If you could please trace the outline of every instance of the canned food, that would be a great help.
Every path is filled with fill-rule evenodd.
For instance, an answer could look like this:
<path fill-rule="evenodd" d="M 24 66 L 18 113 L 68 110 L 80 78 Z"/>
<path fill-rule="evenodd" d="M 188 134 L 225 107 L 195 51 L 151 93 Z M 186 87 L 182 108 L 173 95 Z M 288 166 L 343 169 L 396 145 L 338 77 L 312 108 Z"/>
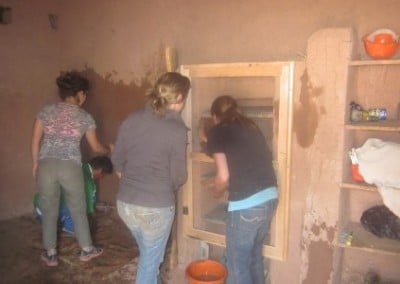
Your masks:
<path fill-rule="evenodd" d="M 359 122 L 363 120 L 362 117 L 362 112 L 361 110 L 353 109 L 352 108 L 351 113 L 350 120 L 353 122 Z"/>
<path fill-rule="evenodd" d="M 363 120 L 362 117 L 362 109 L 360 105 L 354 102 L 351 102 L 350 105 L 350 121 L 355 122 L 359 122 Z"/>
<path fill-rule="evenodd" d="M 368 110 L 368 116 L 370 119 L 371 120 L 386 120 L 387 118 L 387 109 L 385 108 L 373 108 Z"/>

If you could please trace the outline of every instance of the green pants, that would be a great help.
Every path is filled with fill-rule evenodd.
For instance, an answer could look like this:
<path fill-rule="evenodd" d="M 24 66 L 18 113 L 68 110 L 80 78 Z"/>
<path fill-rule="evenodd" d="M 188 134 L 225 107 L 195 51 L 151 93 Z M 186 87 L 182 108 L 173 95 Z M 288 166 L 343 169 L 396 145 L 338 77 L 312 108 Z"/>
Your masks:
<path fill-rule="evenodd" d="M 92 245 L 86 210 L 86 201 L 84 189 L 84 181 L 81 166 L 74 161 L 54 159 L 40 159 L 38 171 L 37 182 L 41 202 L 42 220 L 42 236 L 45 249 L 55 249 L 57 242 L 57 229 L 61 189 L 63 187 L 65 200 L 71 214 L 75 227 L 75 234 L 80 246 L 83 247 Z"/>

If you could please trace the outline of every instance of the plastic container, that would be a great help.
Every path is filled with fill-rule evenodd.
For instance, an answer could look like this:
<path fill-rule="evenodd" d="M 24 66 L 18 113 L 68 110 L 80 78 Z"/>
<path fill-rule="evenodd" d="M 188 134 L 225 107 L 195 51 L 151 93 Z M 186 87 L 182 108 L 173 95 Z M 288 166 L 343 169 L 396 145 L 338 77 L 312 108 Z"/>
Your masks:
<path fill-rule="evenodd" d="M 216 261 L 210 260 L 201 260 L 195 261 L 189 264 L 186 269 L 186 276 L 190 284 L 224 284 L 227 277 L 227 271 L 226 267 L 222 264 Z"/>
<path fill-rule="evenodd" d="M 395 55 L 398 49 L 399 45 L 399 37 L 396 33 L 389 29 L 379 29 L 363 37 L 364 46 L 366 51 L 368 55 L 374 59 L 386 59 L 390 58 Z"/>
<path fill-rule="evenodd" d="M 359 168 L 358 164 L 352 164 L 351 167 L 352 176 L 353 180 L 361 182 L 365 181 L 364 180 L 363 176 L 359 173 Z"/>

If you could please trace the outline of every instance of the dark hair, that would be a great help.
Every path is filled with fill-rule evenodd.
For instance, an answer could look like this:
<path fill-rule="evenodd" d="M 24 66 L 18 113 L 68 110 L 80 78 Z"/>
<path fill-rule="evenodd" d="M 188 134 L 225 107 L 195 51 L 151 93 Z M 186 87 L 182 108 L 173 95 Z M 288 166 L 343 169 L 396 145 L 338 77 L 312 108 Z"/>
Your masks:
<path fill-rule="evenodd" d="M 164 116 L 167 108 L 169 104 L 179 103 L 185 100 L 188 94 L 190 87 L 190 81 L 188 77 L 184 76 L 179 73 L 175 72 L 168 72 L 161 75 L 156 82 L 152 91 L 148 94 L 148 98 L 155 114 L 159 116 Z M 178 102 L 179 96 L 180 94 L 182 97 Z"/>
<path fill-rule="evenodd" d="M 61 74 L 56 80 L 57 85 L 59 89 L 59 94 L 62 100 L 65 100 L 67 97 L 74 96 L 80 91 L 86 92 L 88 91 L 90 86 L 88 80 L 75 71 L 71 71 L 69 72 L 61 73 Z"/>
<path fill-rule="evenodd" d="M 113 165 L 111 159 L 107 156 L 97 156 L 90 159 L 89 163 L 93 169 L 100 169 L 104 172 L 102 173 L 111 174 L 113 171 Z"/>
<path fill-rule="evenodd" d="M 255 130 L 259 130 L 258 126 L 256 125 L 254 121 L 245 116 L 241 113 L 236 101 L 234 98 L 228 95 L 223 95 L 216 98 L 213 102 L 211 108 L 211 115 L 215 115 L 219 122 L 223 124 L 231 124 L 236 123 L 244 127 L 249 128 Z"/>

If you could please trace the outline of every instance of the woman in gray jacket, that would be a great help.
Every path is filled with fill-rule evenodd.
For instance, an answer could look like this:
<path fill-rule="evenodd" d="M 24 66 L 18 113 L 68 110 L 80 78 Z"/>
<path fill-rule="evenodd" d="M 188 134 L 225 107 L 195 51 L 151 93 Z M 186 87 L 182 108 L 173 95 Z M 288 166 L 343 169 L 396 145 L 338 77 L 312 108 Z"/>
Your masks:
<path fill-rule="evenodd" d="M 190 88 L 190 82 L 188 78 L 178 73 L 168 72 L 160 76 L 148 98 L 148 102 L 144 108 L 131 114 L 125 119 L 120 127 L 112 159 L 117 175 L 121 178 L 117 198 L 118 213 L 132 233 L 139 247 L 140 255 L 136 279 L 136 284 L 156 284 L 159 279 L 159 267 L 163 259 L 166 246 L 170 233 L 175 213 L 175 194 L 177 189 L 184 184 L 187 178 L 186 159 L 187 129 L 180 115 Z"/>

